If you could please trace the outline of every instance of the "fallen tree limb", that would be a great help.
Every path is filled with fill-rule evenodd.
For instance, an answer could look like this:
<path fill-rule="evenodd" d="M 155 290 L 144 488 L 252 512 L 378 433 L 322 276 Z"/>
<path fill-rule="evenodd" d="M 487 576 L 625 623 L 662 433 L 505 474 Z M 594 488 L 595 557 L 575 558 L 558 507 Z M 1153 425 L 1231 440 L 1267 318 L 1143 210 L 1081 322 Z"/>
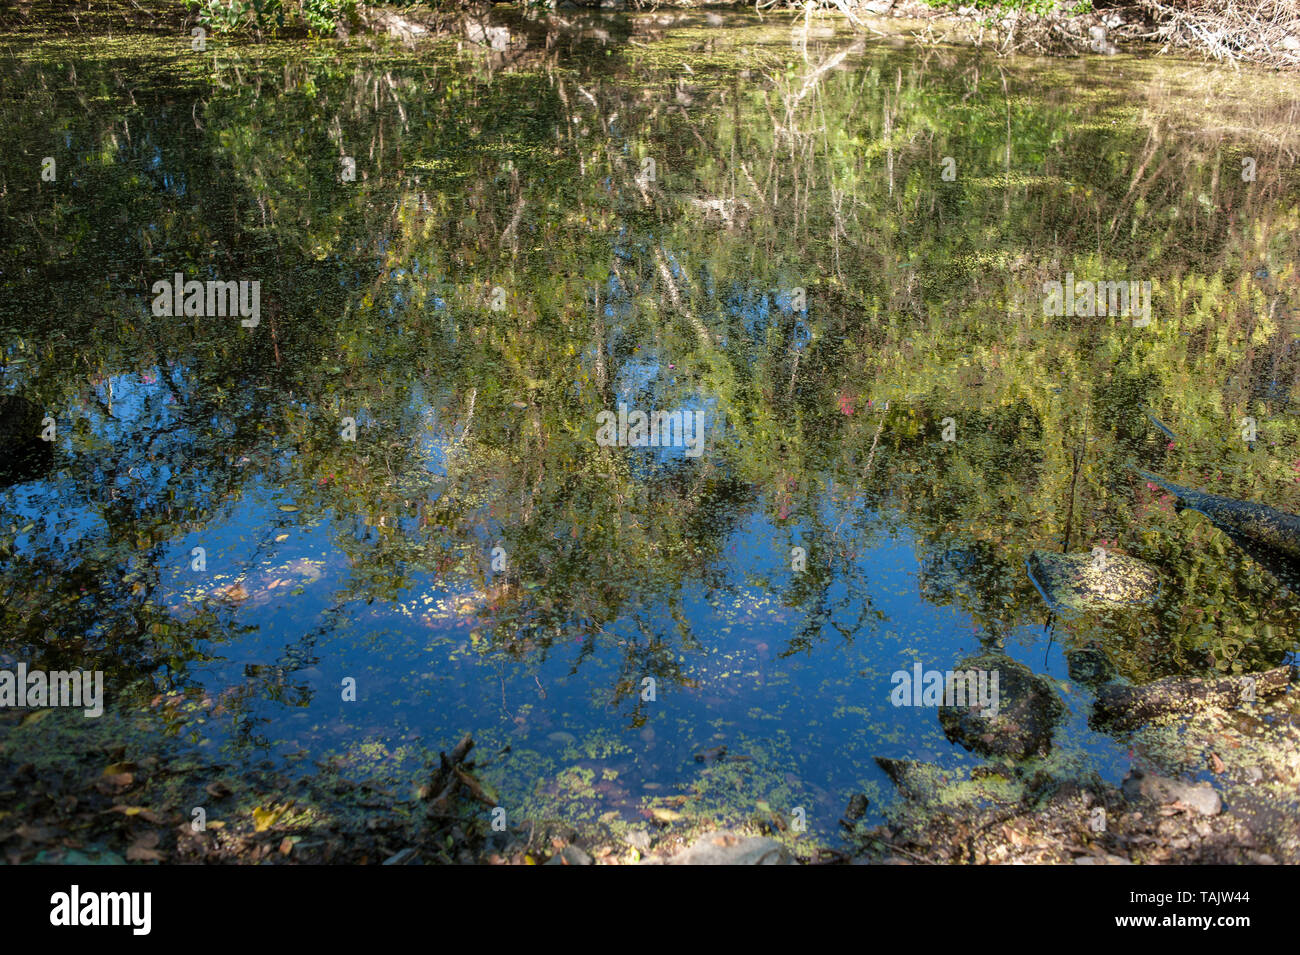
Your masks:
<path fill-rule="evenodd" d="M 440 766 L 433 774 L 430 783 L 423 790 L 422 794 L 429 802 L 429 813 L 434 814 L 446 814 L 450 807 L 459 787 L 465 784 L 465 779 L 468 775 L 463 767 L 466 757 L 475 744 L 470 735 L 466 734 L 451 752 L 450 756 L 443 752 L 439 752 Z M 476 796 L 471 787 L 471 794 Z"/>
<path fill-rule="evenodd" d="M 1193 713 L 1207 706 L 1228 708 L 1286 691 L 1295 678 L 1295 668 L 1287 665 L 1259 673 L 1210 679 L 1173 677 L 1138 686 L 1112 683 L 1101 688 L 1094 703 L 1090 723 L 1095 729 L 1124 730 L 1136 728 L 1164 715 Z"/>

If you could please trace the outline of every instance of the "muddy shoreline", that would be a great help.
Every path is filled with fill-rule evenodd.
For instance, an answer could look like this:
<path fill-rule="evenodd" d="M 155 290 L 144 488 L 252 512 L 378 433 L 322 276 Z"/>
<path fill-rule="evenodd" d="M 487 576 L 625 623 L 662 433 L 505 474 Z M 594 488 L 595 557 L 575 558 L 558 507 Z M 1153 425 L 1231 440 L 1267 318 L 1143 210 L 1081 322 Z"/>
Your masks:
<path fill-rule="evenodd" d="M 0 850 L 8 863 L 359 864 L 1293 864 L 1300 862 L 1300 698 L 1294 685 L 1267 701 L 1228 708 L 1210 703 L 1195 713 L 1160 716 L 1129 734 L 1134 766 L 1119 787 L 1060 758 L 992 759 L 967 773 L 907 760 L 880 760 L 896 789 L 882 826 L 857 824 L 866 799 L 848 796 L 843 826 L 849 848 L 835 849 L 800 841 L 797 822 L 778 812 L 756 812 L 752 823 L 720 834 L 652 814 L 618 836 L 541 819 L 494 826 L 494 796 L 476 779 L 472 739 L 430 758 L 427 774 L 417 779 L 356 782 L 336 765 L 316 765 L 308 775 L 266 762 L 243 767 L 166 738 L 154 723 L 166 702 L 149 714 L 116 715 L 82 726 L 75 714 L 42 710 L 0 711 L 0 819 Z M 69 746 L 85 754 L 74 762 L 59 757 Z"/>

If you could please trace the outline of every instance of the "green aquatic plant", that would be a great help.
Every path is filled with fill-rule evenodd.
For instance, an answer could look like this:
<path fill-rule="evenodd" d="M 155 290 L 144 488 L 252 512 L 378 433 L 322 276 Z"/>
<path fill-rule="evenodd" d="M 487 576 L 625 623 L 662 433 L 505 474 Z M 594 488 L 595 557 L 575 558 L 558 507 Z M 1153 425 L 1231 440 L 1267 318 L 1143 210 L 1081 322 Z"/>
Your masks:
<path fill-rule="evenodd" d="M 346 25 L 356 18 L 357 0 L 289 0 L 286 8 L 286 0 L 184 0 L 187 7 L 197 14 L 200 25 L 215 33 L 235 33 L 252 30 L 261 33 L 272 33 L 289 25 L 299 24 L 314 32 L 330 32 L 340 25 Z"/>

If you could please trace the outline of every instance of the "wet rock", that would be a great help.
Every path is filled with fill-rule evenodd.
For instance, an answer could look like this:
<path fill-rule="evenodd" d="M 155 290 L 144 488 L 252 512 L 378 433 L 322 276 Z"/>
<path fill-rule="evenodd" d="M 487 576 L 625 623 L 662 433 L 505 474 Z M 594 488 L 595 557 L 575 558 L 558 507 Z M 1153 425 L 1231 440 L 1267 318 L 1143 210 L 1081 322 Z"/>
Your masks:
<path fill-rule="evenodd" d="M 1154 567 L 1138 559 L 1115 553 L 1089 553 L 1058 554 L 1045 551 L 1033 551 L 1026 563 L 1031 579 L 1049 605 L 1055 610 L 1089 611 L 1148 604 L 1154 601 L 1159 591 L 1159 576 Z"/>
<path fill-rule="evenodd" d="M 907 801 L 922 805 L 935 804 L 943 801 L 955 785 L 969 781 L 969 777 L 959 770 L 946 772 L 934 765 L 918 761 L 877 757 L 873 759 Z"/>
<path fill-rule="evenodd" d="M 869 803 L 868 799 L 864 794 L 858 793 L 851 796 L 845 812 L 845 818 L 852 820 L 857 820 L 862 818 L 866 813 Z"/>
<path fill-rule="evenodd" d="M 590 855 L 580 848 L 573 845 L 566 845 L 548 860 L 544 865 L 592 865 L 593 861 Z"/>
<path fill-rule="evenodd" d="M 977 706 L 941 706 L 938 719 L 948 739 L 979 755 L 1020 760 L 1050 752 L 1054 729 L 1064 716 L 1065 708 L 1050 680 L 1004 655 L 990 653 L 966 659 L 954 669 L 961 672 L 987 672 L 990 690 L 996 674 L 996 705 L 986 714 Z"/>
<path fill-rule="evenodd" d="M 743 836 L 729 831 L 712 831 L 702 835 L 688 848 L 661 863 L 671 865 L 787 865 L 796 864 L 789 852 L 776 840 L 764 837 Z"/>
<path fill-rule="evenodd" d="M 1087 646 L 1066 651 L 1067 669 L 1071 679 L 1086 686 L 1093 687 L 1113 681 L 1116 676 L 1116 670 L 1104 650 L 1095 643 Z"/>
<path fill-rule="evenodd" d="M 1089 27 L 1089 47 L 1092 51 L 1106 55 L 1112 55 L 1118 52 L 1118 47 L 1108 39 L 1106 27 L 1099 24 Z"/>
<path fill-rule="evenodd" d="M 1181 803 L 1206 816 L 1218 815 L 1222 808 L 1220 795 L 1207 783 L 1192 784 L 1166 777 L 1146 773 L 1134 768 L 1122 783 L 1122 790 L 1129 799 L 1148 798 L 1160 804 Z"/>

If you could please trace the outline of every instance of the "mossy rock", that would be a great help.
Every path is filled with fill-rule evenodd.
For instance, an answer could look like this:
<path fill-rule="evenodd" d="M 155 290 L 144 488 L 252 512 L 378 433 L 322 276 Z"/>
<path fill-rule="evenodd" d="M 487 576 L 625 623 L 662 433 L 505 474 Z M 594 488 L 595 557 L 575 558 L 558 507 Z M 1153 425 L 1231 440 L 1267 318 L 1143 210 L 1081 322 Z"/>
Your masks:
<path fill-rule="evenodd" d="M 1155 567 L 1133 557 L 1111 553 L 1096 557 L 1091 553 L 1058 554 L 1044 551 L 1034 551 L 1025 562 L 1031 579 L 1052 609 L 1084 611 L 1130 606 L 1147 605 L 1154 602 L 1159 592 L 1160 579 Z"/>
<path fill-rule="evenodd" d="M 938 719 L 948 739 L 971 751 L 987 757 L 1008 757 L 1019 760 L 1049 753 L 1056 726 L 1065 716 L 1065 707 L 1051 682 L 1022 664 L 1004 655 L 990 653 L 966 659 L 953 669 L 960 671 L 979 670 L 998 674 L 996 715 L 985 715 L 973 706 L 941 706 Z"/>

